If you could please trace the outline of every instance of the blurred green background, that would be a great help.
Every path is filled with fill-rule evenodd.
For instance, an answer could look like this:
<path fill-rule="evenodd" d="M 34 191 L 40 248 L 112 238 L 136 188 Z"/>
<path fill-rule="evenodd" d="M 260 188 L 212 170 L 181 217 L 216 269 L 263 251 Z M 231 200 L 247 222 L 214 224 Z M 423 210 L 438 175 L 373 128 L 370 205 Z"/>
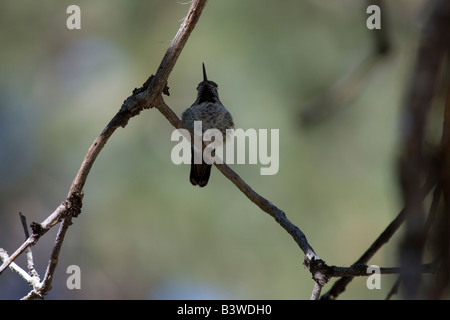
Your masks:
<path fill-rule="evenodd" d="M 421 22 L 421 7 L 424 1 L 403 0 L 387 1 L 389 23 L 394 52 L 370 73 L 367 84 L 356 98 L 336 115 L 314 127 L 302 128 L 298 115 L 304 106 L 367 55 L 373 48 L 372 32 L 366 28 L 366 1 L 356 0 L 244 0 L 210 0 L 169 78 L 170 96 L 163 98 L 178 115 L 195 101 L 197 84 L 202 80 L 201 63 L 205 62 L 209 78 L 218 83 L 221 100 L 232 114 L 237 128 L 280 129 L 280 169 L 275 176 L 260 176 L 260 165 L 230 165 L 254 189 L 286 212 L 288 218 L 302 230 L 319 256 L 331 265 L 348 266 L 360 256 L 401 209 L 396 174 L 399 111 L 404 90 L 414 58 Z M 189 166 L 172 164 L 169 153 L 176 143 L 169 140 L 173 128 L 157 110 L 147 110 L 131 120 L 126 129 L 118 129 L 101 152 L 87 180 L 82 212 L 66 236 L 49 299 L 189 299 L 204 298 L 265 299 L 308 299 L 313 287 L 310 273 L 303 267 L 303 254 L 289 235 L 268 215 L 260 210 L 214 168 L 208 186 L 202 189 L 191 186 L 188 179 Z M 0 221 L 0 246 L 11 253 L 25 240 L 18 213 L 22 211 L 29 221 L 41 222 L 65 199 L 71 183 L 89 146 L 118 110 L 124 100 L 156 70 L 189 8 L 189 4 L 173 0 L 108 1 L 2 0 L 0 14 Z M 367 290 L 366 278 L 354 279 L 340 299 L 380 299 L 386 296 L 397 277 L 383 275 L 380 290 Z M 20 277 L 8 270 L 0 278 L 0 299 L 15 299 L 24 296 L 30 289 Z M 32 248 L 38 273 L 44 274 L 56 232 L 55 227 Z M 368 263 L 395 267 L 399 233 Z M 71 3 L 81 7 L 81 30 L 68 30 L 66 9 Z M 81 269 L 81 290 L 68 290 L 66 268 L 77 264 Z M 17 261 L 25 268 L 24 256 Z"/>

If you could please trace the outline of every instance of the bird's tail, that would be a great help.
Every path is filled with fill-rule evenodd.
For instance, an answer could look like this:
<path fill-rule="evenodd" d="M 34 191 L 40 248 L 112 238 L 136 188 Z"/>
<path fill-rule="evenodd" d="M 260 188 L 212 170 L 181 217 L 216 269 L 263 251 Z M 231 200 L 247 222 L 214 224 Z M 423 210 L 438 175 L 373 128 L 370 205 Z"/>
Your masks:
<path fill-rule="evenodd" d="M 203 154 L 201 158 L 203 163 L 197 164 L 194 163 L 194 148 L 192 148 L 191 151 L 191 162 L 190 177 L 190 181 L 194 186 L 197 185 L 201 187 L 202 187 L 206 186 L 209 180 L 212 166 L 211 164 L 208 164 L 204 161 L 203 156 Z"/>

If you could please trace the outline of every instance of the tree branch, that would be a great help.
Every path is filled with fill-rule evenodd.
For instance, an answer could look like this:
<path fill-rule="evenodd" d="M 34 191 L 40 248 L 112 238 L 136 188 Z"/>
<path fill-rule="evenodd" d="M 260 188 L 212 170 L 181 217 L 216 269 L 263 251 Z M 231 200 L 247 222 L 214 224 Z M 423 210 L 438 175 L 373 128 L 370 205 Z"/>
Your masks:
<path fill-rule="evenodd" d="M 39 280 L 39 276 L 34 266 L 34 261 L 31 248 L 27 248 L 26 252 L 27 258 L 27 262 L 28 270 L 31 276 Z M 29 233 L 27 225 L 26 218 L 20 211 L 19 214 L 21 221 L 23 229 L 24 229 L 25 237 L 27 240 L 29 237 Z"/>
<path fill-rule="evenodd" d="M 0 267 L 0 275 L 20 255 L 32 245 L 51 228 L 62 221 L 57 236 L 54 247 L 44 279 L 40 284 L 34 287 L 36 292 L 26 297 L 32 297 L 45 295 L 50 289 L 52 276 L 57 265 L 59 253 L 67 230 L 71 223 L 73 217 L 77 217 L 81 211 L 84 185 L 91 169 L 98 155 L 115 130 L 119 127 L 125 127 L 131 117 L 136 116 L 144 109 L 153 107 L 163 93 L 168 93 L 167 86 L 167 80 L 182 50 L 197 22 L 205 5 L 207 0 L 193 0 L 188 13 L 165 55 L 157 71 L 156 75 L 151 77 L 144 85 L 143 90 L 135 90 L 131 96 L 126 99 L 119 111 L 95 140 L 89 149 L 75 178 L 69 190 L 67 199 L 46 219 L 41 223 L 32 223 L 32 235 L 9 257 L 2 255 L 3 263 Z"/>
<path fill-rule="evenodd" d="M 403 122 L 401 142 L 402 152 L 399 163 L 399 173 L 407 220 L 405 233 L 400 250 L 400 257 L 404 272 L 402 279 L 405 286 L 406 298 L 417 298 L 421 278 L 417 267 L 421 264 L 424 247 L 424 242 L 421 235 L 425 220 L 425 212 L 423 207 L 420 186 L 424 176 L 429 172 L 430 161 L 424 151 L 424 143 L 426 124 L 433 97 L 436 91 L 442 65 L 448 46 L 448 30 L 450 30 L 450 3 L 446 0 L 436 0 L 431 16 L 424 29 L 415 67 L 411 77 L 403 108 Z"/>

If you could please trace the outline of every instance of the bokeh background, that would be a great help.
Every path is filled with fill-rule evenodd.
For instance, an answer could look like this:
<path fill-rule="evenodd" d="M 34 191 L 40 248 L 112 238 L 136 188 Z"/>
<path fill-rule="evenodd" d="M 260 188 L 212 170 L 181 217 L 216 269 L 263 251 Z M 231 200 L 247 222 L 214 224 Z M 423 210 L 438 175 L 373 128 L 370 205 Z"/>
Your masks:
<path fill-rule="evenodd" d="M 393 50 L 370 74 L 357 97 L 336 114 L 317 125 L 305 128 L 298 117 L 304 107 L 373 50 L 373 36 L 366 26 L 367 1 L 355 0 L 210 0 L 169 78 L 171 96 L 163 98 L 178 115 L 195 100 L 197 83 L 201 80 L 201 63 L 205 62 L 209 78 L 218 83 L 221 100 L 232 114 L 238 128 L 280 129 L 280 169 L 275 176 L 260 176 L 260 165 L 230 165 L 248 184 L 283 210 L 291 221 L 303 230 L 317 254 L 329 264 L 348 266 L 360 256 L 401 209 L 396 169 L 399 115 L 403 94 L 414 59 L 422 18 L 424 0 L 389 0 L 384 18 L 388 19 Z M 188 180 L 189 166 L 172 164 L 169 154 L 176 143 L 169 140 L 173 128 L 157 110 L 147 110 L 131 120 L 126 129 L 118 129 L 101 152 L 87 180 L 82 211 L 67 234 L 48 299 L 195 299 L 199 298 L 268 299 L 308 299 L 313 287 L 310 273 L 303 267 L 303 254 L 288 234 L 268 215 L 260 210 L 214 168 L 210 182 L 205 189 L 192 187 Z M 30 222 L 41 222 L 65 199 L 71 183 L 89 146 L 118 110 L 124 100 L 156 70 L 190 5 L 176 0 L 126 1 L 2 0 L 0 14 L 0 246 L 11 253 L 23 242 L 24 236 L 18 213 L 22 212 Z M 354 279 L 340 299 L 380 299 L 386 296 L 397 276 L 382 276 L 381 290 L 367 290 L 366 279 Z M 8 269 L 0 277 L 0 299 L 16 299 L 28 294 L 30 287 L 20 278 Z M 37 270 L 43 276 L 56 233 L 55 227 L 32 248 Z M 400 232 L 369 263 L 395 267 Z M 68 30 L 66 7 L 76 3 L 81 9 L 81 30 Z M 81 268 L 81 290 L 70 290 L 66 287 L 67 269 L 72 264 Z M 25 268 L 25 258 L 20 256 L 18 263 Z"/>

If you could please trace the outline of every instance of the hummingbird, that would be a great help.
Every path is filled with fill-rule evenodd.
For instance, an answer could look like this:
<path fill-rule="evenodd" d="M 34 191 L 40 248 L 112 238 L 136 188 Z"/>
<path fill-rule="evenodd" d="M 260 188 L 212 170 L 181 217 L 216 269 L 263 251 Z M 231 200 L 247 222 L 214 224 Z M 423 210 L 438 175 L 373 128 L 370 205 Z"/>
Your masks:
<path fill-rule="evenodd" d="M 221 102 L 218 95 L 218 86 L 214 81 L 208 80 L 203 62 L 203 81 L 198 84 L 197 89 L 197 97 L 194 103 L 183 112 L 181 120 L 189 131 L 194 133 L 194 121 L 202 121 L 202 136 L 207 129 L 218 129 L 222 134 L 224 144 L 226 137 L 226 130 L 234 128 L 233 120 L 231 115 Z M 206 186 L 209 180 L 211 171 L 212 164 L 207 164 L 203 158 L 203 149 L 200 157 L 195 157 L 195 152 L 200 152 L 191 146 L 191 157 L 190 180 L 191 184 L 202 187 Z M 201 163 L 197 164 L 193 162 L 195 158 L 201 158 Z M 214 155 L 213 150 L 211 155 Z"/>

